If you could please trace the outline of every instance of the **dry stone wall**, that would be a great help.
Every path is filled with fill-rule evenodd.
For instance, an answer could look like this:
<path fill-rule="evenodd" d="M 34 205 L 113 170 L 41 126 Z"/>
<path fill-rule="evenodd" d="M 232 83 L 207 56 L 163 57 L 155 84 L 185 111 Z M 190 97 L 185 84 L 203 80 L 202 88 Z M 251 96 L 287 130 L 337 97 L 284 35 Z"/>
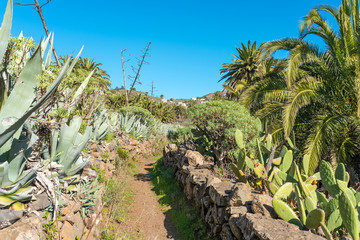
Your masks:
<path fill-rule="evenodd" d="M 170 144 L 164 148 L 163 152 L 164 162 L 165 166 L 176 168 L 175 177 L 182 187 L 186 196 L 189 200 L 193 200 L 202 217 L 210 227 L 212 233 L 217 239 L 228 240 L 286 240 L 290 239 L 309 240 L 319 240 L 323 238 L 308 231 L 302 231 L 296 226 L 279 219 L 278 218 L 271 205 L 272 197 L 253 191 L 245 184 L 232 181 L 222 180 L 214 175 L 212 168 L 212 163 L 207 162 L 203 156 L 198 152 L 179 147 L 174 144 Z"/>

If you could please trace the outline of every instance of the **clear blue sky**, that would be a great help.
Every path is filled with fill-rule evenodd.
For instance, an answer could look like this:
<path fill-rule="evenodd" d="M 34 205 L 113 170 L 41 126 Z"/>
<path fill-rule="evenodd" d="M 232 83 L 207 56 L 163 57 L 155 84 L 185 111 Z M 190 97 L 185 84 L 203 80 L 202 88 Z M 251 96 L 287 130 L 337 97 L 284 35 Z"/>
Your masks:
<path fill-rule="evenodd" d="M 148 42 L 152 42 L 151 57 L 147 59 L 150 64 L 143 67 L 141 77 L 142 85 L 135 87 L 143 91 L 149 91 L 152 79 L 156 88 L 154 95 L 158 96 L 162 94 L 167 98 L 187 98 L 200 96 L 222 89 L 219 73 L 222 63 L 230 62 L 236 46 L 240 46 L 240 42 L 254 41 L 261 42 L 288 37 L 297 37 L 299 32 L 298 27 L 301 17 L 307 14 L 312 7 L 322 4 L 333 5 L 337 7 L 341 4 L 340 0 L 323 1 L 317 0 L 304 0 L 300 1 L 278 0 L 273 1 L 263 0 L 258 1 L 234 0 L 213 1 L 209 0 L 155 1 L 134 0 L 130 1 L 62 0 L 54 0 L 42 9 L 50 31 L 55 32 L 55 46 L 60 56 L 76 52 L 85 44 L 85 49 L 82 56 L 92 58 L 103 64 L 103 68 L 111 77 L 113 87 L 123 85 L 120 54 L 120 50 L 127 48 L 127 52 L 134 61 L 127 63 L 126 73 L 131 74 L 130 64 L 135 65 L 134 57 L 139 55 Z M 22 29 L 26 37 L 32 36 L 37 42 L 45 35 L 39 16 L 31 7 L 14 6 L 14 17 L 12 33 L 16 37 Z M 4 12 L 6 0 L 1 0 L 1 11 Z M 34 0 L 17 0 L 23 3 L 30 3 Z"/>

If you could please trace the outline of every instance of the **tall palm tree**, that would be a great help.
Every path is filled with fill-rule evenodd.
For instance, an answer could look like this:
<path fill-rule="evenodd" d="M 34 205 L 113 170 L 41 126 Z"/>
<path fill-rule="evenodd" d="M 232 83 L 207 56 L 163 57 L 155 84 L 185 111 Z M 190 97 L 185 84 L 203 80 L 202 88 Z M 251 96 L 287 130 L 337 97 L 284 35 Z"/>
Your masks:
<path fill-rule="evenodd" d="M 342 0 L 342 4 L 338 9 L 325 5 L 319 6 L 311 10 L 303 19 L 300 27 L 301 33 L 300 38 L 279 40 L 268 43 L 265 47 L 270 54 L 280 50 L 287 50 L 286 68 L 283 79 L 278 79 L 282 84 L 277 93 L 266 96 L 264 102 L 271 102 L 276 96 L 278 100 L 274 102 L 281 110 L 284 138 L 289 137 L 290 133 L 298 127 L 306 131 L 300 133 L 305 140 L 305 152 L 310 155 L 310 170 L 315 170 L 321 158 L 335 159 L 341 161 L 349 161 L 354 153 L 358 152 L 359 130 L 360 104 L 360 35 L 359 0 Z M 322 51 L 316 46 L 304 40 L 307 35 L 316 35 L 323 39 L 326 45 L 326 50 Z M 332 16 L 339 26 L 339 30 L 332 29 L 329 24 L 322 16 L 321 12 L 326 12 Z M 272 115 L 272 108 L 267 106 L 260 110 L 265 115 Z M 265 93 L 271 93 L 271 88 L 265 87 Z"/>
<path fill-rule="evenodd" d="M 266 56 L 264 53 L 263 48 L 264 43 L 258 47 L 256 41 L 252 45 L 249 40 L 247 46 L 242 43 L 242 47 L 240 48 L 236 47 L 238 55 L 233 55 L 235 58 L 232 63 L 225 63 L 220 71 L 220 75 L 226 73 L 221 77 L 220 81 L 224 81 L 224 85 L 229 89 L 231 89 L 236 92 L 240 90 L 240 92 L 248 86 L 253 84 L 258 81 L 259 77 L 263 74 L 264 65 L 263 63 Z"/>

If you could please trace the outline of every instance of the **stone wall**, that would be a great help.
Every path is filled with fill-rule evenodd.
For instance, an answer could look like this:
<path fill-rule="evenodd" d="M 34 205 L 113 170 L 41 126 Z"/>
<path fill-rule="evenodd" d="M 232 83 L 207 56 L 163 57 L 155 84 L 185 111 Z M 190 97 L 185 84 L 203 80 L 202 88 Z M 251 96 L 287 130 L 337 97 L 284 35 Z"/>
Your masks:
<path fill-rule="evenodd" d="M 202 217 L 209 226 L 213 235 L 218 239 L 227 240 L 253 240 L 257 239 L 266 240 L 274 239 L 279 240 L 298 239 L 319 240 L 323 238 L 308 231 L 302 231 L 296 226 L 277 218 L 271 203 L 272 197 L 253 191 L 243 183 L 225 180 L 216 177 L 212 170 L 212 163 L 206 162 L 203 156 L 198 152 L 179 147 L 172 143 L 164 148 L 163 154 L 165 166 L 176 168 L 175 178 L 183 188 L 185 194 L 188 199 L 194 201 L 197 208 L 200 212 Z"/>

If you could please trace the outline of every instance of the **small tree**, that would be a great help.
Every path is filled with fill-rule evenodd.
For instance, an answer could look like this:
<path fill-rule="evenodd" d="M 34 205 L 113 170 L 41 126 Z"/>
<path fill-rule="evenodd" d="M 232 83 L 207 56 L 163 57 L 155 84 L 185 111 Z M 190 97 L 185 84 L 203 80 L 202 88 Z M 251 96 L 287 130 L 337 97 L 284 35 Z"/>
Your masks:
<path fill-rule="evenodd" d="M 245 142 L 249 142 L 250 148 L 255 147 L 255 139 L 259 134 L 261 130 L 261 124 L 255 117 L 251 116 L 248 110 L 237 102 L 221 100 L 222 101 L 212 101 L 195 105 L 190 108 L 190 115 L 195 126 L 199 130 L 204 134 L 211 143 L 211 149 L 215 158 L 214 164 L 220 164 L 222 167 L 224 158 L 231 158 L 231 154 L 234 150 L 236 145 L 234 136 L 236 129 L 240 129 L 243 133 Z"/>

